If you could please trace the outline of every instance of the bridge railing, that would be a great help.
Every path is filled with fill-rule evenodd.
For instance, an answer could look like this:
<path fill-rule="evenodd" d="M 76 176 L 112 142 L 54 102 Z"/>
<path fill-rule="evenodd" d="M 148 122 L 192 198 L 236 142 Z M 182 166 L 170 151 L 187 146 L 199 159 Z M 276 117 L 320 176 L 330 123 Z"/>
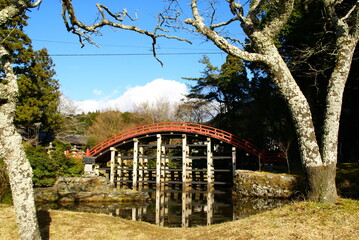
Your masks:
<path fill-rule="evenodd" d="M 194 123 L 172 122 L 165 122 L 161 123 L 157 123 L 136 127 L 119 133 L 111 137 L 91 148 L 88 155 L 91 156 L 96 156 L 102 151 L 114 145 L 119 142 L 136 137 L 137 136 L 151 133 L 162 132 L 180 132 L 195 133 L 218 139 L 236 146 L 247 151 L 252 154 L 256 156 L 260 155 L 262 151 L 251 143 L 225 131 L 212 127 Z"/>

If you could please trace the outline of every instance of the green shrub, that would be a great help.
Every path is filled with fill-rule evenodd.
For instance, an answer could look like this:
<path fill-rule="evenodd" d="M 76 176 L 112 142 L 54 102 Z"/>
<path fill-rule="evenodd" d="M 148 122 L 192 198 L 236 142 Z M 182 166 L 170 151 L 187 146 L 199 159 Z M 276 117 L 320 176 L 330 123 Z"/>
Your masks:
<path fill-rule="evenodd" d="M 34 186 L 39 187 L 51 186 L 55 182 L 57 175 L 57 171 L 58 167 L 56 163 L 47 153 L 45 148 L 41 147 L 35 147 L 30 145 L 26 145 L 25 150 L 27 157 L 33 170 L 33 182 Z"/>
<path fill-rule="evenodd" d="M 46 149 L 42 147 L 25 146 L 25 150 L 28 158 L 33 169 L 33 183 L 35 187 L 43 187 L 52 186 L 56 180 L 60 176 L 79 176 L 83 174 L 83 167 L 82 160 L 80 159 L 66 157 L 64 154 L 65 145 L 57 144 L 55 150 L 48 154 Z"/>

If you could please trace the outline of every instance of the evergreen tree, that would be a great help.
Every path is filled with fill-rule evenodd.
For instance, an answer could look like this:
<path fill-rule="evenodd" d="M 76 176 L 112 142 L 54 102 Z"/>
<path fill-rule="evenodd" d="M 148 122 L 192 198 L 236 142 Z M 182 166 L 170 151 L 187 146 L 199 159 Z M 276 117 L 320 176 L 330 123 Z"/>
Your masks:
<path fill-rule="evenodd" d="M 16 75 L 19 88 L 18 101 L 17 100 L 15 123 L 18 128 L 25 128 L 28 138 L 33 138 L 37 130 L 34 123 L 41 123 L 41 129 L 51 133 L 59 128 L 62 120 L 58 110 L 60 98 L 60 93 L 58 80 L 54 79 L 55 74 L 53 61 L 49 56 L 46 49 L 34 51 L 31 44 L 31 39 L 25 34 L 23 30 L 27 25 L 26 21 L 28 18 L 25 13 L 15 17 L 0 28 L 0 36 L 3 45 L 9 53 L 10 60 L 13 64 L 14 74 Z M 5 8 L 12 1 L 6 0 L 0 1 L 0 8 Z M 6 81 L 4 78 L 4 69 L 0 73 L 0 81 Z M 3 68 L 2 63 L 0 63 L 1 70 Z"/>
<path fill-rule="evenodd" d="M 196 81 L 196 85 L 192 86 L 190 90 L 190 94 L 187 95 L 188 98 L 201 99 L 210 102 L 214 102 L 218 104 L 218 117 L 213 125 L 228 130 L 234 129 L 234 122 L 236 122 L 236 113 L 241 107 L 245 103 L 250 101 L 249 92 L 249 82 L 244 64 L 241 60 L 230 55 L 228 55 L 225 62 L 220 68 L 213 66 L 210 62 L 209 58 L 205 56 L 200 62 L 206 65 L 201 78 L 187 78 L 185 79 Z"/>
<path fill-rule="evenodd" d="M 46 48 L 38 51 L 34 52 L 28 64 L 21 69 L 22 73 L 18 75 L 19 95 L 16 111 L 15 125 L 26 128 L 30 133 L 34 133 L 35 123 L 41 123 L 41 128 L 50 132 L 57 130 L 60 126 L 62 119 L 58 109 L 61 94 L 59 88 L 59 82 L 53 78 L 55 74 L 54 65 L 50 57 L 49 57 Z"/>
<path fill-rule="evenodd" d="M 26 21 L 28 18 L 24 12 L 21 14 L 13 17 L 11 21 L 9 21 L 1 26 L 0 31 L 0 38 L 2 42 L 2 46 L 8 51 L 9 55 L 9 59 L 14 65 L 14 71 L 17 75 L 21 70 L 21 69 L 25 64 L 29 62 L 33 54 L 33 51 L 31 45 L 31 39 L 25 34 L 23 30 L 27 23 Z M 0 9 L 3 9 L 10 4 L 11 0 L 0 0 Z M 5 80 L 4 75 L 3 62 L 0 62 L 1 69 L 0 74 L 0 82 Z"/>

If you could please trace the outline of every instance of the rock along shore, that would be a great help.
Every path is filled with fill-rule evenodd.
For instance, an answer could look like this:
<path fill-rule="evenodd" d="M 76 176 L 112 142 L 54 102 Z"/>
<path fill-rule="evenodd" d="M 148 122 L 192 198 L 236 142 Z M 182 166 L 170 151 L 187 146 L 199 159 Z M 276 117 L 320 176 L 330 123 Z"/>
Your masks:
<path fill-rule="evenodd" d="M 290 198 L 294 196 L 304 192 L 304 181 L 302 177 L 295 175 L 284 174 L 280 174 L 264 172 L 258 172 L 246 170 L 236 170 L 233 189 L 234 193 L 235 193 L 241 196 L 250 197 L 273 198 Z"/>
<path fill-rule="evenodd" d="M 132 190 L 114 188 L 106 178 L 94 176 L 85 176 L 81 177 L 59 177 L 52 188 L 35 188 L 35 201 L 38 202 L 128 202 L 145 201 L 149 199 L 148 195 L 145 193 Z"/>

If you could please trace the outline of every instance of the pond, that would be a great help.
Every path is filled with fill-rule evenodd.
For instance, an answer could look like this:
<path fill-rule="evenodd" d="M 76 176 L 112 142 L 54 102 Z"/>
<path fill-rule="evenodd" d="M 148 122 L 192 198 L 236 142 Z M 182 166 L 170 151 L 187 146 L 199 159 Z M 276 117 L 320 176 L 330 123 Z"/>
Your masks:
<path fill-rule="evenodd" d="M 280 207 L 291 202 L 289 200 L 279 199 L 249 198 L 240 198 L 232 196 L 232 190 L 223 188 L 210 191 L 204 190 L 192 190 L 184 191 L 177 189 L 146 190 L 152 200 L 140 203 L 78 203 L 44 204 L 38 205 L 38 209 L 53 209 L 97 213 L 102 213 L 120 217 L 126 219 L 138 221 L 143 221 L 162 226 L 171 227 L 187 227 L 202 226 L 231 221 L 247 217 L 254 214 Z"/>

